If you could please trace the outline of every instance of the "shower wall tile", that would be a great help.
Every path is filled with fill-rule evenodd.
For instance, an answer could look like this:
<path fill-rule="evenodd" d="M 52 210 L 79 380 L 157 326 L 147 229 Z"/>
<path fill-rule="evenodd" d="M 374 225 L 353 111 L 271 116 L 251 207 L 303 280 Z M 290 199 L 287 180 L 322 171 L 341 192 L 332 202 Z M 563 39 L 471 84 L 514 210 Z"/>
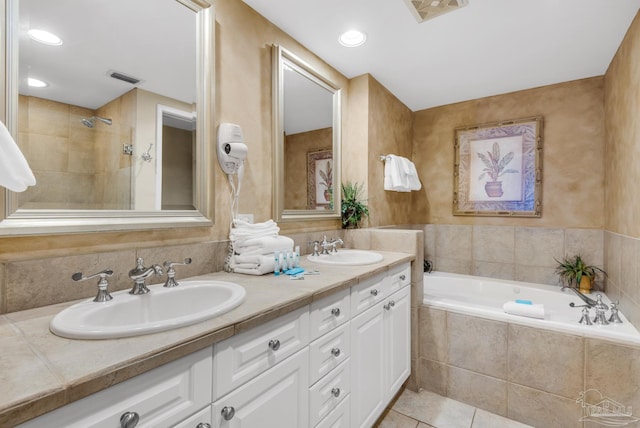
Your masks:
<path fill-rule="evenodd" d="M 509 383 L 507 392 L 508 396 L 508 408 L 507 417 L 526 424 L 530 424 L 535 422 L 536 426 L 547 428 L 583 428 L 583 422 L 579 421 L 582 416 L 581 407 L 575 403 L 575 398 L 569 399 L 548 393 L 535 389 L 511 383 Z"/>
<path fill-rule="evenodd" d="M 564 255 L 564 229 L 544 228 L 518 227 L 515 231 L 515 260 L 516 264 L 526 266 L 555 267 L 557 263 L 554 258 L 560 260 Z"/>
<path fill-rule="evenodd" d="M 507 379 L 507 324 L 471 316 L 462 315 L 449 312 L 447 316 L 447 344 L 448 364 L 502 379 Z M 467 352 L 471 348 L 474 352 Z"/>
<path fill-rule="evenodd" d="M 623 292 L 627 294 L 632 300 L 637 301 L 637 289 L 638 291 L 637 280 L 638 276 L 637 273 L 638 267 L 637 269 L 638 253 L 637 255 L 638 240 L 634 238 L 626 236 L 621 236 L 620 243 L 620 267 L 619 286 Z"/>
<path fill-rule="evenodd" d="M 419 387 L 432 392 L 445 396 L 447 396 L 448 372 L 448 367 L 446 364 L 434 361 L 424 358 L 418 358 L 418 383 Z"/>
<path fill-rule="evenodd" d="M 436 255 L 436 225 L 432 224 L 427 224 L 423 226 L 424 238 L 424 252 L 425 258 L 430 260 L 434 260 Z"/>
<path fill-rule="evenodd" d="M 460 260 L 472 260 L 472 226 L 462 225 L 437 225 L 436 230 L 436 235 L 437 257 L 442 258 Z"/>
<path fill-rule="evenodd" d="M 604 266 L 604 231 L 601 229 L 565 229 L 565 249 L 564 254 L 568 256 L 579 255 L 589 264 L 601 267 Z"/>
<path fill-rule="evenodd" d="M 621 268 L 621 247 L 622 235 L 621 235 L 606 231 L 605 236 L 604 252 L 605 258 L 605 269 L 608 274 L 608 280 L 620 288 Z"/>
<path fill-rule="evenodd" d="M 565 397 L 575 399 L 584 388 L 584 338 L 540 329 L 511 324 L 509 324 L 508 333 L 508 381 Z"/>
<path fill-rule="evenodd" d="M 473 226 L 473 260 L 477 261 L 507 263 L 514 263 L 515 241 L 515 228 L 506 226 Z"/>
<path fill-rule="evenodd" d="M 542 284 L 559 285 L 559 278 L 555 271 L 555 267 L 543 267 L 531 266 L 515 265 L 515 280 Z"/>
<path fill-rule="evenodd" d="M 509 280 L 515 280 L 515 264 L 486 262 L 474 261 L 472 275 L 478 276 Z"/>
<path fill-rule="evenodd" d="M 447 331 L 446 311 L 427 307 L 423 305 L 419 307 L 418 318 L 419 316 L 419 329 L 420 341 L 419 356 L 431 360 L 441 362 L 447 362 L 448 358 Z"/>
<path fill-rule="evenodd" d="M 449 366 L 447 382 L 447 391 L 448 397 L 493 413 L 503 416 L 507 416 L 507 382 L 503 380 L 462 369 L 451 366 Z"/>
<path fill-rule="evenodd" d="M 463 260 L 446 258 L 436 257 L 435 262 L 434 270 L 453 273 L 464 274 L 472 274 L 472 269 L 471 260 Z"/>

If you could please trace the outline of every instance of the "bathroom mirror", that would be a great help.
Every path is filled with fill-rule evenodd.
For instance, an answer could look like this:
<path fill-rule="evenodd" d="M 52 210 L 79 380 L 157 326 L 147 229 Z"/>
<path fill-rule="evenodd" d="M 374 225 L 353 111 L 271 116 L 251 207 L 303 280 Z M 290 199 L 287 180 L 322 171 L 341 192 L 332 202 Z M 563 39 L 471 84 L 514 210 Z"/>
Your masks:
<path fill-rule="evenodd" d="M 21 193 L 6 191 L 4 215 L 0 224 L 0 235 L 24 235 L 110 230 L 130 230 L 187 226 L 207 226 L 212 224 L 213 202 L 211 138 L 213 134 L 213 0 L 113 0 L 92 2 L 81 8 L 76 0 L 1 0 L 6 9 L 7 106 L 6 123 L 34 172 L 38 184 Z M 27 32 L 32 29 L 44 29 L 61 37 L 62 44 L 46 44 L 37 41 Z M 43 88 L 26 84 L 32 77 L 46 83 Z"/>
<path fill-rule="evenodd" d="M 274 172 L 274 215 L 278 221 L 327 219 L 340 218 L 340 160 L 341 136 L 340 89 L 328 79 L 298 57 L 280 46 L 274 44 L 273 48 Z"/>

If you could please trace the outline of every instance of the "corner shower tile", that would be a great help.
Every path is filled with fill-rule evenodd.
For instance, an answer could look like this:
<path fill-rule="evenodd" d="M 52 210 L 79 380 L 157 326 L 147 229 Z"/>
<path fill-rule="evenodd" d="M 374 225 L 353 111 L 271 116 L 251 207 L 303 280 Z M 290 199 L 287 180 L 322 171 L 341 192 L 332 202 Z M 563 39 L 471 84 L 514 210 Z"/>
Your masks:
<path fill-rule="evenodd" d="M 468 275 L 472 273 L 472 268 L 470 260 L 463 260 L 443 258 L 437 257 L 435 260 L 434 270 L 445 272 L 462 274 L 466 274 Z"/>
<path fill-rule="evenodd" d="M 576 336 L 512 324 L 509 324 L 508 371 L 508 380 L 512 382 L 565 397 L 575 399 L 583 389 L 584 359 L 584 338 Z"/>
<path fill-rule="evenodd" d="M 448 347 L 447 342 L 447 312 L 443 310 L 435 309 L 424 306 L 420 306 L 418 311 L 419 323 L 419 357 L 441 362 L 447 362 L 447 351 Z"/>
<path fill-rule="evenodd" d="M 470 261 L 472 258 L 472 226 L 466 225 L 437 225 L 436 230 L 436 258 L 461 260 Z"/>
<path fill-rule="evenodd" d="M 605 270 L 607 271 L 608 275 L 607 281 L 610 281 L 620 288 L 621 286 L 620 280 L 621 276 L 621 244 L 622 236 L 611 232 L 605 232 L 605 243 L 604 247 L 605 265 Z"/>
<path fill-rule="evenodd" d="M 515 261 L 517 265 L 547 267 L 555 267 L 557 264 L 553 258 L 560 259 L 564 256 L 564 229 L 554 228 L 519 227 L 515 229 Z"/>
<path fill-rule="evenodd" d="M 620 255 L 620 281 L 619 286 L 621 290 L 634 300 L 636 300 L 637 292 L 637 262 L 638 258 L 637 254 L 638 240 L 634 238 L 626 236 L 621 236 Z"/>
<path fill-rule="evenodd" d="M 83 272 L 86 276 L 108 268 L 114 269 L 114 274 L 109 280 L 109 290 L 114 291 L 130 288 L 131 282 L 127 275 L 128 270 L 135 266 L 135 251 L 133 250 L 88 254 L 13 262 L 7 263 L 6 297 L 7 313 L 95 296 L 97 290 L 96 283 L 92 280 L 79 283 L 72 281 L 71 276 L 76 272 Z"/>
<path fill-rule="evenodd" d="M 434 260 L 436 256 L 436 225 L 432 224 L 425 224 L 423 228 L 424 238 L 424 254 L 426 259 Z"/>
<path fill-rule="evenodd" d="M 183 278 L 188 278 L 214 272 L 216 252 L 216 242 L 201 243 L 138 249 L 137 256 L 144 258 L 146 267 L 152 264 L 158 264 L 162 265 L 165 261 L 176 262 L 183 262 L 185 258 L 192 258 L 191 264 L 183 266 L 176 266 L 176 280 L 180 281 Z M 149 283 L 158 283 L 161 279 L 155 278 Z"/>
<path fill-rule="evenodd" d="M 632 406 L 633 409 L 640 409 L 640 390 L 637 385 L 640 378 L 640 347 L 624 346 L 598 340 L 586 339 L 586 348 L 585 390 L 596 389 L 603 397 L 607 397 L 626 406 Z M 639 416 L 635 410 L 635 416 Z"/>
<path fill-rule="evenodd" d="M 604 267 L 604 231 L 600 229 L 565 229 L 565 254 L 570 256 L 575 255 L 581 255 L 582 259 L 595 266 Z"/>
<path fill-rule="evenodd" d="M 476 317 L 457 314 L 448 312 L 447 319 L 448 364 L 505 380 L 507 376 L 507 323 L 487 320 Z"/>
<path fill-rule="evenodd" d="M 448 370 L 448 365 L 423 358 L 419 358 L 418 361 L 417 373 L 418 377 L 418 387 L 444 396 L 447 396 Z"/>
<path fill-rule="evenodd" d="M 422 391 L 419 393 L 405 390 L 400 396 L 394 405 L 393 410 L 435 427 L 462 428 L 470 428 L 475 410 L 473 407 L 439 395 L 426 391 Z"/>
<path fill-rule="evenodd" d="M 447 396 L 451 398 L 505 417 L 507 413 L 507 382 L 498 379 L 455 367 L 449 366 L 447 389 Z"/>
<path fill-rule="evenodd" d="M 515 248 L 515 228 L 506 226 L 473 226 L 473 260 L 477 261 L 507 263 L 513 264 L 515 260 L 514 256 Z"/>
<path fill-rule="evenodd" d="M 555 268 L 549 267 L 541 267 L 517 265 L 515 267 L 515 280 L 520 281 L 542 284 L 555 285 L 559 286 L 559 277 L 555 272 Z"/>
<path fill-rule="evenodd" d="M 502 279 L 511 280 L 515 279 L 515 265 L 512 263 L 509 264 L 505 263 L 496 263 L 490 262 L 474 261 L 473 270 L 473 275 L 478 276 Z"/>
<path fill-rule="evenodd" d="M 575 402 L 575 398 L 569 399 L 512 383 L 508 383 L 508 418 L 538 427 L 551 428 L 583 428 L 583 424 L 580 420 L 582 415 L 580 406 Z"/>

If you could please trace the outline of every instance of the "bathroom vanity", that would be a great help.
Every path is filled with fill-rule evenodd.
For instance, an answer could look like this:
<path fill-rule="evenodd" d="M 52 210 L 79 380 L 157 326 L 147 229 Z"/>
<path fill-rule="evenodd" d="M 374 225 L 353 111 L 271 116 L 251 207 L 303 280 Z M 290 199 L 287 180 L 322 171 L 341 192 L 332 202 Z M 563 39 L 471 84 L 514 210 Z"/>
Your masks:
<path fill-rule="evenodd" d="M 71 346 L 90 360 L 97 349 L 114 356 L 137 339 L 138 356 L 130 355 L 114 366 L 99 356 L 94 367 L 80 379 L 70 382 L 60 390 L 42 392 L 43 406 L 64 396 L 72 396 L 80 383 L 85 385 L 115 383 L 95 392 L 27 422 L 19 427 L 51 426 L 86 427 L 233 427 L 327 427 L 332 426 L 369 427 L 376 421 L 410 374 L 410 337 L 411 255 L 384 252 L 384 261 L 367 266 L 322 267 L 320 275 L 309 276 L 303 281 L 292 281 L 285 277 L 264 276 L 256 278 L 220 273 L 205 276 L 242 284 L 248 293 L 245 303 L 219 318 L 181 329 L 133 338 L 96 341 L 76 341 L 59 338 L 48 333 L 42 350 L 44 357 L 56 346 Z M 3 424 L 19 417 L 19 412 L 5 412 L 0 415 Z M 142 349 L 153 342 L 165 350 Z M 164 355 L 164 364 L 155 363 L 157 355 Z M 33 406 L 24 405 L 24 412 L 32 411 Z M 173 343 L 163 341 L 164 336 L 170 336 Z M 145 365 L 156 367 L 147 371 Z"/>

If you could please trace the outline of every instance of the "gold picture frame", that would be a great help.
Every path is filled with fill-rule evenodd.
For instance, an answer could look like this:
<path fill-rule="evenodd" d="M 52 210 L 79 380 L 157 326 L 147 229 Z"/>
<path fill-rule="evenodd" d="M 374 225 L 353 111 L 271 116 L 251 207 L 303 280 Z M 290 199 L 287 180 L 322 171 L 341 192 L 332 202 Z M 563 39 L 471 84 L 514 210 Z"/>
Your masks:
<path fill-rule="evenodd" d="M 463 216 L 542 217 L 542 143 L 543 117 L 528 118 L 455 128 L 455 136 L 453 215 Z"/>

